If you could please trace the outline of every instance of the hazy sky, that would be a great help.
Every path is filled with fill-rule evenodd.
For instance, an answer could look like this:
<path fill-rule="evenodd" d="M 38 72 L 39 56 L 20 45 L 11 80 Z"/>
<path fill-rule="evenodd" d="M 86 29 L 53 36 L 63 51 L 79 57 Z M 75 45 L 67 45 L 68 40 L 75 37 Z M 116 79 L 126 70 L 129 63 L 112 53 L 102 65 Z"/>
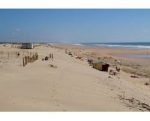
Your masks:
<path fill-rule="evenodd" d="M 44 41 L 51 42 L 72 42 L 76 43 L 81 42 L 126 42 L 124 41 L 133 42 L 140 42 L 138 41 L 150 42 L 150 9 L 144 10 L 127 10 L 129 9 L 121 10 L 113 10 L 109 9 L 101 10 L 103 9 L 95 10 L 84 10 L 86 9 L 78 10 L 80 9 L 73 10 L 67 9 L 69 10 L 57 9 L 34 10 L 36 9 L 30 10 L 27 9 L 23 10 L 19 9 L 17 10 L 7 9 L 9 10 L 4 10 L 0 9 L 0 41 L 36 41 L 40 42 Z"/>

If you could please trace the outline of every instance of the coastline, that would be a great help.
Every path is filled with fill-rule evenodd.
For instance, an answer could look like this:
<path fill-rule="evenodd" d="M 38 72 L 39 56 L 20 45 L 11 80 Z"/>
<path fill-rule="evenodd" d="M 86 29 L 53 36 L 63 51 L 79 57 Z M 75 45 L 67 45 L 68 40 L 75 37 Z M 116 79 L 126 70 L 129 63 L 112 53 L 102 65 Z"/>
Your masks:
<path fill-rule="evenodd" d="M 108 61 L 109 59 L 110 63 L 113 63 L 114 59 L 118 59 L 122 64 L 126 68 L 131 68 L 131 72 L 132 70 L 134 74 L 135 73 L 137 72 L 137 74 L 142 75 L 148 77 L 149 77 L 150 73 L 150 70 L 149 57 L 145 58 L 140 56 L 141 55 L 143 55 L 148 56 L 146 55 L 150 53 L 150 50 L 143 48 L 145 49 L 124 48 L 112 48 L 104 47 L 88 46 L 72 46 L 66 45 L 66 47 L 70 48 L 75 51 L 79 49 L 80 47 L 80 50 L 84 50 L 83 51 L 81 55 L 85 57 L 91 56 L 92 57 L 96 59 L 100 56 L 101 57 L 108 57 L 108 60 L 105 61 Z M 134 57 L 134 56 L 138 56 L 140 57 Z M 141 74 L 144 72 L 146 74 Z M 125 55 L 127 56 L 124 56 Z M 130 69 L 129 70 L 130 72 Z"/>

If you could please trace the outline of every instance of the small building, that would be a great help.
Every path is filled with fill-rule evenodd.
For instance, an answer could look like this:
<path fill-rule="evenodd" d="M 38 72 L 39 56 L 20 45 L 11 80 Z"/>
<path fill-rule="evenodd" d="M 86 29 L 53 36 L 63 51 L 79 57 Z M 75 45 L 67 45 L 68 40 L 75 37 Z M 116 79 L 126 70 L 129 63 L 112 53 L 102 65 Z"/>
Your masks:
<path fill-rule="evenodd" d="M 33 43 L 22 43 L 21 48 L 22 49 L 33 49 L 34 45 L 33 47 Z"/>
<path fill-rule="evenodd" d="M 108 72 L 109 64 L 100 62 L 96 62 L 92 64 L 94 66 L 92 67 L 98 70 L 103 71 L 104 71 Z"/>

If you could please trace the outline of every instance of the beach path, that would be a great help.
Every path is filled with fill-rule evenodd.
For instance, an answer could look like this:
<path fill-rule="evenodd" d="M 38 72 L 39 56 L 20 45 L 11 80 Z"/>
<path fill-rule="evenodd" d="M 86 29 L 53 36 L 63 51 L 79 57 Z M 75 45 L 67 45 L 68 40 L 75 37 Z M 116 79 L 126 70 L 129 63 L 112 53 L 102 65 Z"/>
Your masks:
<path fill-rule="evenodd" d="M 89 67 L 87 63 L 76 59 L 69 56 L 69 55 L 65 54 L 64 50 L 54 49 L 56 48 L 50 48 L 40 47 L 35 50 L 42 56 L 47 55 L 50 53 L 54 53 L 54 60 L 43 61 L 40 59 L 33 63 L 29 64 L 25 67 L 19 66 L 8 66 L 1 68 L 0 73 L 0 111 L 127 111 L 131 110 L 117 99 L 117 95 L 113 93 L 111 89 L 106 85 L 102 83 L 108 79 L 108 73 L 98 71 Z M 56 68 L 51 67 L 50 64 L 56 65 Z"/>

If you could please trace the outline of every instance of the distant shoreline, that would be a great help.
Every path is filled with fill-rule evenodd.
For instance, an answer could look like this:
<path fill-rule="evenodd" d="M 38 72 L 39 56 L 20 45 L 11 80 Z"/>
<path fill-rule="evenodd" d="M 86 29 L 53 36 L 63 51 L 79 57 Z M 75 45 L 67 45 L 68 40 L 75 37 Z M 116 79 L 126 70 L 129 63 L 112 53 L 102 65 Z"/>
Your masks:
<path fill-rule="evenodd" d="M 123 42 L 121 43 L 81 43 L 81 45 L 86 45 L 96 47 L 100 47 L 115 48 L 127 48 L 131 49 L 129 48 L 134 49 L 150 49 L 150 42 Z"/>
<path fill-rule="evenodd" d="M 64 44 L 76 46 L 80 46 L 91 47 L 106 48 L 120 48 L 135 49 L 150 49 L 150 42 L 124 42 L 116 43 L 118 42 L 110 43 L 69 43 L 53 42 L 31 42 L 25 41 L 27 42 L 23 41 L 25 42 L 0 42 L 0 44 L 19 44 L 26 43 L 41 44 L 62 44 L 62 45 Z"/>

